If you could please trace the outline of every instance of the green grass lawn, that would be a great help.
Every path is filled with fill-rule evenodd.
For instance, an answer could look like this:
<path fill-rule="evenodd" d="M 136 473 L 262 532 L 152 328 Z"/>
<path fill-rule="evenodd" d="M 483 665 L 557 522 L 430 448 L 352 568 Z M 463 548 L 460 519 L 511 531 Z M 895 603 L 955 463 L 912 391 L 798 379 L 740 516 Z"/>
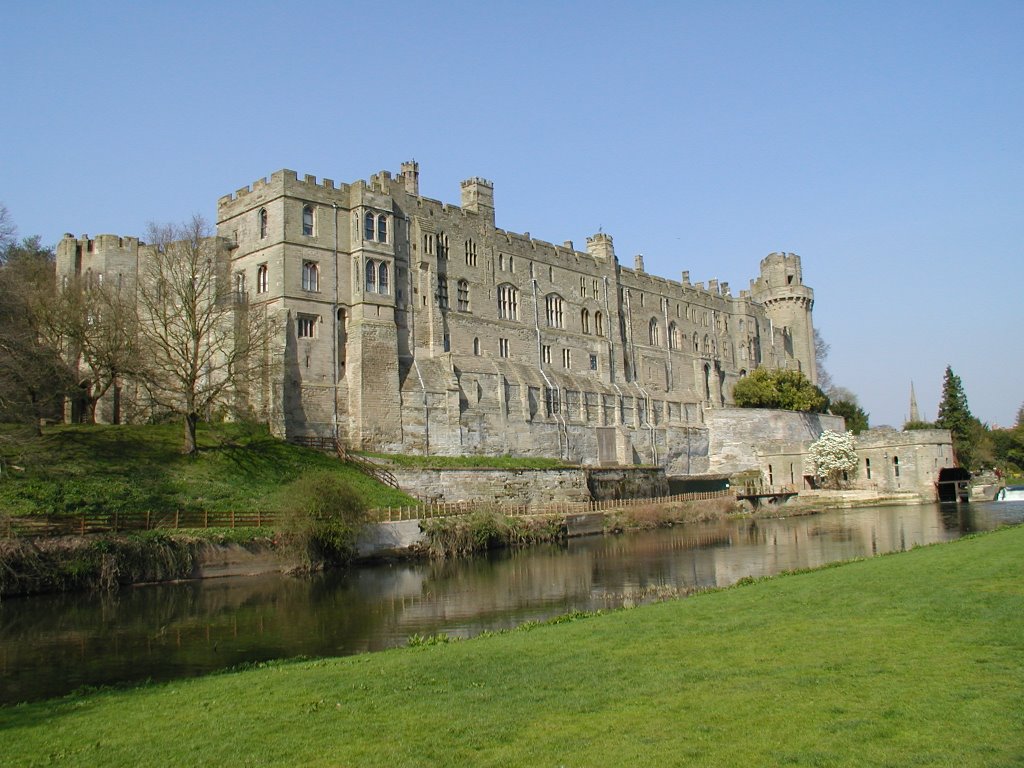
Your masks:
<path fill-rule="evenodd" d="M 12 514 L 147 511 L 201 510 L 210 511 L 279 511 L 287 501 L 287 485 L 308 470 L 325 470 L 338 473 L 354 486 L 371 507 L 414 503 L 408 496 L 376 482 L 331 456 L 276 440 L 263 428 L 240 424 L 201 424 L 198 431 L 199 454 L 194 457 L 182 455 L 182 425 L 72 425 L 48 427 L 41 438 L 28 437 L 11 427 L 0 427 L 0 511 Z"/>
<path fill-rule="evenodd" d="M 198 679 L 0 709 L 0 765 L 554 766 L 1020 766 L 1024 758 L 1024 526 L 938 546 L 765 581 L 676 601 L 466 641 L 334 659 L 285 663 Z"/>

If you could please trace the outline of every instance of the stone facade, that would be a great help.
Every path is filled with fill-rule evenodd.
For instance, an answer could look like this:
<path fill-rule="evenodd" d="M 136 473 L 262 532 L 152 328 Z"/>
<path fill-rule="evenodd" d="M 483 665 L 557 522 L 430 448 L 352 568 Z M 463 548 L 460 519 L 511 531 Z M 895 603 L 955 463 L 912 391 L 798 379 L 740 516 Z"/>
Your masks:
<path fill-rule="evenodd" d="M 353 448 L 443 455 L 498 454 L 554 456 L 585 464 L 648 464 L 666 467 L 670 474 L 697 474 L 709 470 L 708 416 L 730 405 L 734 383 L 760 365 L 799 369 L 815 381 L 811 289 L 804 284 L 799 256 L 776 252 L 762 259 L 758 276 L 735 296 L 726 282 L 692 283 L 686 270 L 677 281 L 648 274 L 639 255 L 631 269 L 619 265 L 610 234 L 597 233 L 578 251 L 571 242 L 553 244 L 495 227 L 494 185 L 478 177 L 462 182 L 460 207 L 420 196 L 418 164 L 405 162 L 397 175 L 385 172 L 346 185 L 282 170 L 218 200 L 217 235 L 227 246 L 230 281 L 244 305 L 263 304 L 279 324 L 280 367 L 249 401 L 263 404 L 263 415 L 281 436 L 336 435 Z M 103 235 L 94 239 L 66 236 L 58 248 L 58 271 L 64 275 L 135 274 L 144 248 L 137 239 Z"/>

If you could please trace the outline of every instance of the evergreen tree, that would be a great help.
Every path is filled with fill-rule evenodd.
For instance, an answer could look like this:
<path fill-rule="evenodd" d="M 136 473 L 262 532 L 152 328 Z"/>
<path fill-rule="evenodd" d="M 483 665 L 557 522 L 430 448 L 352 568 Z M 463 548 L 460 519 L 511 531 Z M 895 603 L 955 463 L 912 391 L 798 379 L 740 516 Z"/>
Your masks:
<path fill-rule="evenodd" d="M 969 469 L 973 467 L 975 456 L 975 445 L 978 422 L 971 413 L 961 380 L 953 371 L 951 367 L 947 365 L 944 378 L 942 399 L 939 405 L 936 425 L 941 428 L 949 429 L 952 434 L 954 449 L 961 465 Z"/>

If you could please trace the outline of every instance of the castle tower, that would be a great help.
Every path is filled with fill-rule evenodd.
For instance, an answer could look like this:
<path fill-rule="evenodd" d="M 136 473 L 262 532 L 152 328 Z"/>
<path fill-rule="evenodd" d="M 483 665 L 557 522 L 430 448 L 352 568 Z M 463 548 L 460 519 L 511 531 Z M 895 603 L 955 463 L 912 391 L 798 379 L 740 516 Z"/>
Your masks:
<path fill-rule="evenodd" d="M 492 182 L 479 177 L 474 177 L 461 182 L 461 201 L 463 210 L 481 214 L 493 227 L 495 216 L 494 187 Z"/>
<path fill-rule="evenodd" d="M 803 284 L 800 257 L 794 254 L 777 252 L 768 255 L 760 262 L 760 277 L 752 284 L 752 296 L 763 304 L 768 318 L 776 328 L 783 331 L 785 339 L 785 354 L 787 361 L 793 361 L 812 383 L 817 383 L 817 377 L 812 316 L 813 302 L 813 290 Z"/>
<path fill-rule="evenodd" d="M 910 400 L 909 421 L 914 422 L 919 422 L 921 419 L 916 398 L 913 382 L 911 382 L 910 395 Z"/>
<path fill-rule="evenodd" d="M 419 164 L 414 160 L 410 161 L 404 162 L 401 165 L 400 177 L 403 183 L 406 193 L 415 196 L 419 196 Z"/>

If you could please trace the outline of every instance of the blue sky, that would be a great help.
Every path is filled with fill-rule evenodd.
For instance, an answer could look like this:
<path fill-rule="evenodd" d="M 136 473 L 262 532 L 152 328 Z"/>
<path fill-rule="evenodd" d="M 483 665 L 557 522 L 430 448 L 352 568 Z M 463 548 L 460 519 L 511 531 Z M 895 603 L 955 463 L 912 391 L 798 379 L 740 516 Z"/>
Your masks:
<path fill-rule="evenodd" d="M 924 417 L 934 419 L 946 364 L 962 378 L 974 414 L 988 423 L 1010 425 L 1024 399 L 1021 292 L 1024 285 L 1024 3 L 1018 2 L 653 2 L 385 3 L 6 3 L 0 6 L 0 69 L 7 113 L 0 123 L 0 196 L 20 230 L 55 243 L 63 232 L 141 234 L 149 221 L 180 221 L 197 212 L 213 220 L 217 198 L 281 168 L 347 182 L 418 159 L 422 194 L 457 204 L 460 180 L 478 175 L 495 181 L 498 226 L 558 243 L 608 231 L 624 266 L 643 252 L 647 271 L 676 279 L 687 269 L 695 282 L 716 278 L 744 288 L 766 254 L 778 250 L 801 254 L 806 282 L 816 290 L 815 323 L 832 348 L 826 365 L 837 383 L 856 392 L 874 424 L 902 425 L 913 380 Z"/>

